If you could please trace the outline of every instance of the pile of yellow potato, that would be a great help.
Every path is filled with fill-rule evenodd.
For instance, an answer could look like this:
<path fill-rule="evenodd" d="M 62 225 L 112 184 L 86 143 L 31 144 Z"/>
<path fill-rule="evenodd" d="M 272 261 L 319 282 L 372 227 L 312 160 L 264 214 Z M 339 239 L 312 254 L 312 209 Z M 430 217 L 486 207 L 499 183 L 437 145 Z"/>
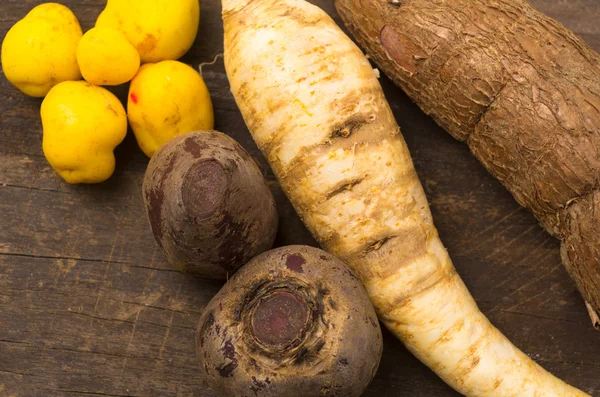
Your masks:
<path fill-rule="evenodd" d="M 1 63 L 7 79 L 22 92 L 33 97 L 45 97 L 41 106 L 41 116 L 43 128 L 43 151 L 52 168 L 69 183 L 98 183 L 110 178 L 115 168 L 114 148 L 126 137 L 128 121 L 143 152 L 150 158 L 161 145 L 176 136 L 197 130 L 211 130 L 214 126 L 213 108 L 208 90 L 200 74 L 193 68 L 176 60 L 187 52 L 193 43 L 198 30 L 200 11 L 199 0 L 108 0 L 106 7 L 99 16 L 94 27 L 84 34 L 76 17 L 67 7 L 56 3 L 45 3 L 34 8 L 10 29 L 2 44 Z M 127 111 L 116 97 L 102 86 L 119 85 L 130 82 Z"/>

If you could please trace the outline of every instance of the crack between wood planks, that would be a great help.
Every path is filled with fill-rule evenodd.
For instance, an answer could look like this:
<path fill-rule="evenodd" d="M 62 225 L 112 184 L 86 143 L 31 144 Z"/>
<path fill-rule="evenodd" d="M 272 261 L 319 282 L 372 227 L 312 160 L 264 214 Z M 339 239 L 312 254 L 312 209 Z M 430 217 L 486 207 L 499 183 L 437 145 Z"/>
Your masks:
<path fill-rule="evenodd" d="M 175 269 L 161 268 L 156 268 L 147 266 L 137 265 L 138 264 L 123 263 L 131 267 L 135 268 L 144 269 L 161 271 L 182 274 L 181 272 Z"/>
<path fill-rule="evenodd" d="M 78 257 L 44 255 L 30 254 L 20 253 L 0 252 L 0 256 L 10 256 L 40 259 L 72 260 L 78 261 L 98 263 L 117 264 L 126 265 L 133 268 L 145 269 L 161 271 L 168 272 L 172 272 L 181 273 L 175 269 L 161 268 L 150 267 L 128 262 L 115 260 L 111 259 L 110 260 Z"/>
<path fill-rule="evenodd" d="M 0 374 L 5 373 L 22 377 L 29 376 L 36 376 L 34 375 L 27 374 L 25 373 L 21 373 L 13 371 L 6 370 L 0 369 Z"/>
<path fill-rule="evenodd" d="M 124 354 L 113 353 L 72 349 L 61 347 L 56 347 L 36 345 L 25 342 L 11 341 L 0 340 L 0 343 L 23 345 L 32 349 L 50 351 L 62 351 L 81 354 L 89 354 L 121 358 L 126 357 Z M 176 355 L 166 359 L 161 358 L 157 356 L 147 357 L 132 355 L 130 355 L 126 358 L 136 359 L 134 360 L 152 361 L 167 362 L 171 368 L 186 369 L 193 369 L 197 367 L 193 366 L 183 366 L 171 365 L 170 362 L 174 356 L 186 359 L 191 358 L 187 356 Z M 24 374 L 28 376 L 36 376 L 31 374 Z"/>
<path fill-rule="evenodd" d="M 64 191 L 46 188 L 27 186 L 18 185 L 6 183 L 2 183 L 0 184 L 2 187 L 6 187 L 31 190 L 56 193 L 72 195 L 76 195 L 78 193 L 74 192 Z"/>
<path fill-rule="evenodd" d="M 499 312 L 525 316 L 530 317 L 549 320 L 577 324 L 587 324 L 587 322 L 582 322 L 559 318 L 544 316 L 536 314 L 527 313 L 519 312 L 520 311 L 506 310 L 500 309 Z"/>
<path fill-rule="evenodd" d="M 69 260 L 81 261 L 101 263 L 107 263 L 122 264 L 129 265 L 129 263 L 121 261 L 108 260 L 96 259 L 90 259 L 78 257 L 60 256 L 44 255 L 28 254 L 22 253 L 18 253 L 0 252 L 0 256 L 4 255 L 5 256 L 12 256 L 30 258 L 48 259 Z"/>
<path fill-rule="evenodd" d="M 72 314 L 79 315 L 86 317 L 92 317 L 97 320 L 104 321 L 118 322 L 122 323 L 133 324 L 134 322 L 130 320 L 97 316 L 93 316 L 87 313 L 72 311 L 57 311 L 43 310 L 35 307 L 17 306 L 10 304 L 4 304 L 0 303 L 0 306 L 9 306 L 14 309 L 25 310 L 38 313 L 60 316 Z M 155 326 L 163 328 L 167 328 L 167 325 L 144 320 L 140 320 L 141 323 Z M 201 314 L 200 312 L 186 312 L 156 307 L 152 307 L 161 310 L 177 312 L 186 315 L 190 313 Z M 190 330 L 195 330 L 195 328 L 178 325 L 172 325 L 171 328 Z M 20 291 L 39 292 L 36 290 L 17 290 Z M 27 342 L 12 342 L 15 343 L 22 343 L 27 344 Z M 145 306 L 137 303 L 135 303 L 136 305 Z M 122 301 L 125 303 L 131 303 L 129 302 Z M 1 339 L 0 342 L 4 342 Z M 5 342 L 11 342 L 10 340 Z"/>
<path fill-rule="evenodd" d="M 39 389 L 41 390 L 49 392 L 56 392 L 78 394 L 89 395 L 94 396 L 117 397 L 142 397 L 140 396 L 129 394 L 113 394 L 98 392 L 84 391 L 64 389 Z"/>
<path fill-rule="evenodd" d="M 589 362 L 579 361 L 574 361 L 552 360 L 547 360 L 540 358 L 535 358 L 536 362 L 540 363 L 555 364 L 575 365 L 579 365 L 591 367 L 596 367 L 600 368 L 600 363 Z"/>
<path fill-rule="evenodd" d="M 12 156 L 22 156 L 29 157 L 38 158 L 43 160 L 44 165 L 47 165 L 47 162 L 45 157 L 43 154 L 33 153 L 14 151 L 8 151 L 0 150 L 0 157 L 7 155 Z M 141 159 L 134 159 L 128 164 L 140 165 L 147 166 L 149 160 L 145 159 Z M 14 185 L 14 187 L 22 187 L 24 186 L 18 185 Z M 52 169 L 48 166 L 50 171 Z"/>
<path fill-rule="evenodd" d="M 17 341 L 15 341 L 0 339 L 0 343 L 17 344 L 22 344 L 32 346 L 34 346 L 27 342 Z"/>

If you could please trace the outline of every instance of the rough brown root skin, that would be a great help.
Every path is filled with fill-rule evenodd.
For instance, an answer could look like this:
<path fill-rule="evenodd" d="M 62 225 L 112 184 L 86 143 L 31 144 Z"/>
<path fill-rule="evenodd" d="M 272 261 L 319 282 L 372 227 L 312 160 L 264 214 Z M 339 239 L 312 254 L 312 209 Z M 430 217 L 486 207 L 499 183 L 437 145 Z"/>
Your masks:
<path fill-rule="evenodd" d="M 593 326 L 598 330 L 600 330 L 600 315 L 587 301 L 586 303 L 586 307 L 592 321 Z"/>
<path fill-rule="evenodd" d="M 257 165 L 247 152 L 234 139 L 215 131 L 202 131 L 177 137 L 159 149 L 150 161 L 143 184 L 143 195 L 154 236 L 170 263 L 181 271 L 208 278 L 224 279 L 253 257 L 271 247 L 277 231 L 278 219 L 274 199 Z"/>
<path fill-rule="evenodd" d="M 196 346 L 197 354 L 211 387 L 221 396 L 275 397 L 284 396 L 316 396 L 359 397 L 366 388 L 378 368 L 382 350 L 382 336 L 375 312 L 364 288 L 348 268 L 336 258 L 318 249 L 304 246 L 291 246 L 276 249 L 259 255 L 236 273 L 206 307 L 199 323 Z"/>
<path fill-rule="evenodd" d="M 599 213 L 596 202 L 600 165 L 600 56 L 569 30 L 534 9 L 524 0 L 403 0 L 396 2 L 381 0 L 336 0 L 336 6 L 346 26 L 379 67 L 440 125 L 456 138 L 467 143 L 474 154 L 494 176 L 503 183 L 519 203 L 533 212 L 547 231 L 562 240 L 562 255 L 566 267 L 597 319 L 600 306 L 600 240 L 597 228 Z"/>
<path fill-rule="evenodd" d="M 562 211 L 562 218 L 561 223 L 564 234 L 561 245 L 561 255 L 564 265 L 575 281 L 580 291 L 600 291 L 600 266 L 595 267 L 581 265 L 588 263 L 590 258 L 600 261 L 600 191 L 595 191 L 569 205 L 566 210 Z M 600 294 L 589 293 L 587 299 L 586 304 L 590 317 L 595 328 L 600 330 Z"/>

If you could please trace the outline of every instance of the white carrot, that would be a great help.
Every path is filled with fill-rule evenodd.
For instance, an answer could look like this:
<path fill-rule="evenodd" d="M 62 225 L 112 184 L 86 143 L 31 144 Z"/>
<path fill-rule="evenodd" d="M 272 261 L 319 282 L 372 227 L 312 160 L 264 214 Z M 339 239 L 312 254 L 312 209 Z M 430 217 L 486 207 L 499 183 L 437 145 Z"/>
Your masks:
<path fill-rule="evenodd" d="M 345 261 L 363 282 L 382 322 L 421 360 L 457 391 L 470 396 L 583 396 L 587 395 L 549 374 L 508 341 L 482 314 L 455 270 L 434 226 L 426 198 L 405 143 L 373 70 L 365 56 L 322 10 L 301 0 L 223 0 L 223 16 L 225 28 L 225 63 L 233 94 L 254 139 L 269 161 L 280 182 L 302 219 L 323 247 Z"/>

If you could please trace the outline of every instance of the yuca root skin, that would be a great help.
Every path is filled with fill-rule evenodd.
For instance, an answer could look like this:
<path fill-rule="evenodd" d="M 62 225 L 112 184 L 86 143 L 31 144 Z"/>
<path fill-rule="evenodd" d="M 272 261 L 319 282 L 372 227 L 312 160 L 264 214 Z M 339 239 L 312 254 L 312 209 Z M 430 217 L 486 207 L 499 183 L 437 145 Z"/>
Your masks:
<path fill-rule="evenodd" d="M 583 396 L 587 395 L 549 374 L 509 342 L 481 313 L 455 270 L 434 226 L 426 198 L 405 143 L 370 63 L 358 48 L 323 11 L 301 0 L 223 0 L 223 13 L 225 36 L 225 66 L 235 99 L 254 139 L 269 161 L 283 188 L 306 225 L 323 247 L 346 262 L 360 278 L 382 322 L 420 359 L 456 390 L 468 396 Z"/>
<path fill-rule="evenodd" d="M 531 210 L 546 230 L 562 241 L 561 252 L 564 263 L 584 298 L 596 314 L 591 316 L 597 323 L 600 306 L 600 206 L 599 194 L 600 162 L 600 56 L 572 32 L 534 9 L 525 0 L 401 0 L 397 2 L 378 0 L 335 0 L 338 12 L 352 34 L 383 71 L 441 126 L 457 139 L 466 143 L 491 174 L 501 181 L 521 205 Z"/>
<path fill-rule="evenodd" d="M 255 256 L 271 248 L 277 232 L 278 218 L 274 199 L 256 162 L 235 140 L 224 134 L 216 131 L 198 131 L 177 137 L 161 147 L 150 160 L 143 184 L 143 196 L 150 224 L 156 240 L 170 264 L 180 271 L 206 278 L 225 279 Z"/>

